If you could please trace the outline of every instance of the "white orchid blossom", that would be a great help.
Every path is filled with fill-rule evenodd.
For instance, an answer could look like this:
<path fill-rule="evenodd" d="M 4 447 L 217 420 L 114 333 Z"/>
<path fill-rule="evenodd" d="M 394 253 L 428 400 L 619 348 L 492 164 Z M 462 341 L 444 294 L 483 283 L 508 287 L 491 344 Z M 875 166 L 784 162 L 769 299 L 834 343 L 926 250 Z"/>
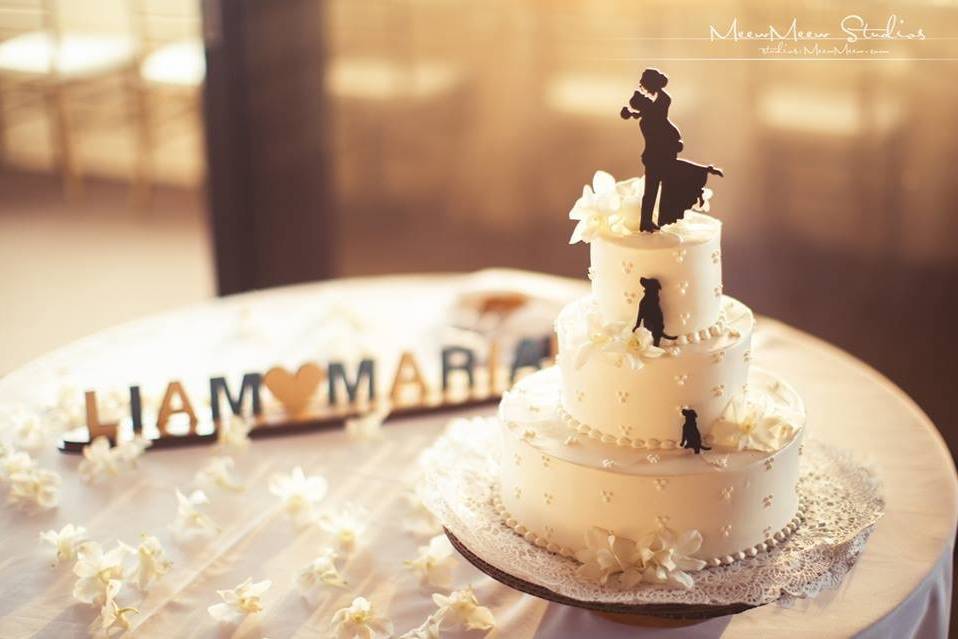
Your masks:
<path fill-rule="evenodd" d="M 570 219 L 578 221 L 570 239 L 569 243 L 574 244 L 580 241 L 589 242 L 600 233 L 609 229 L 611 225 L 610 216 L 617 212 L 621 204 L 621 198 L 616 188 L 616 181 L 611 174 L 601 170 L 595 172 L 591 188 L 587 185 L 583 187 L 582 195 L 575 204 L 569 214 Z"/>
<path fill-rule="evenodd" d="M 798 418 L 791 415 L 786 411 L 778 409 L 767 401 L 746 393 L 739 393 L 730 403 L 721 417 L 714 426 L 713 433 L 717 444 L 736 448 L 738 450 L 752 450 L 771 452 L 781 449 L 791 438 L 797 429 Z"/>
<path fill-rule="evenodd" d="M 59 530 L 48 530 L 40 533 L 40 539 L 44 542 L 52 546 L 55 550 L 55 557 L 52 563 L 53 566 L 57 566 L 61 562 L 68 562 L 72 561 L 76 558 L 78 549 L 81 544 L 87 540 L 85 527 L 80 526 L 76 526 L 72 524 L 67 524 Z"/>
<path fill-rule="evenodd" d="M 594 310 L 589 312 L 586 319 L 587 331 L 583 342 L 576 351 L 575 360 L 576 369 L 581 369 L 595 353 L 606 353 L 622 359 L 628 362 L 632 370 L 640 370 L 644 365 L 644 360 L 661 357 L 666 351 L 654 345 L 654 338 L 649 330 L 641 326 L 633 331 L 626 322 L 618 321 L 605 322 L 598 311 Z"/>
<path fill-rule="evenodd" d="M 227 418 L 219 421 L 217 425 L 217 441 L 220 446 L 225 448 L 244 449 L 248 447 L 250 442 L 249 434 L 253 427 L 252 421 L 242 416 L 231 415 Z"/>
<path fill-rule="evenodd" d="M 677 534 L 666 528 L 650 533 L 638 542 L 615 535 L 604 529 L 593 527 L 586 533 L 586 547 L 576 552 L 576 558 L 583 564 L 577 569 L 576 576 L 584 581 L 606 584 L 612 576 L 617 576 L 621 586 L 631 588 L 642 582 L 675 585 L 690 589 L 695 582 L 687 571 L 699 570 L 705 566 L 705 562 L 692 556 L 701 548 L 702 538 L 698 531 L 690 530 Z"/>
<path fill-rule="evenodd" d="M 382 438 L 382 427 L 385 420 L 391 412 L 391 406 L 384 403 L 371 412 L 355 417 L 349 418 L 345 420 L 345 429 L 348 436 L 353 440 L 359 442 L 368 442 L 377 440 Z"/>
<path fill-rule="evenodd" d="M 289 474 L 277 473 L 271 476 L 268 483 L 269 491 L 281 499 L 285 511 L 293 520 L 296 525 L 304 526 L 315 520 L 315 507 L 326 495 L 328 488 L 327 481 L 320 475 L 306 476 L 302 468 L 296 465 Z"/>
<path fill-rule="evenodd" d="M 405 562 L 406 566 L 420 575 L 422 583 L 445 589 L 451 588 L 454 569 L 458 563 L 455 557 L 455 550 L 445 534 L 439 534 L 432 538 L 428 545 L 420 547 L 418 556 L 414 559 Z"/>
<path fill-rule="evenodd" d="M 135 554 L 137 563 L 130 576 L 139 590 L 146 592 L 153 582 L 167 573 L 172 565 L 172 561 L 167 558 L 164 550 L 158 539 L 154 536 L 148 535 L 143 535 L 140 543 L 136 549 L 130 549 L 131 554 Z"/>
<path fill-rule="evenodd" d="M 178 543 L 187 543 L 197 538 L 210 537 L 218 533 L 219 529 L 213 520 L 201 508 L 209 503 L 209 497 L 201 490 L 195 490 L 188 496 L 176 489 L 177 505 L 177 517 L 170 526 L 173 537 Z"/>
<path fill-rule="evenodd" d="M 368 515 L 361 507 L 350 504 L 336 512 L 323 515 L 319 520 L 320 526 L 323 530 L 331 535 L 338 548 L 347 552 L 354 550 L 359 543 L 367 527 L 366 519 Z"/>
<path fill-rule="evenodd" d="M 433 594 L 432 598 L 438 608 L 436 615 L 439 619 L 439 629 L 489 630 L 495 626 L 495 618 L 490 609 L 479 605 L 478 600 L 470 587 L 465 589 L 456 591 L 447 596 L 437 593 Z"/>
<path fill-rule="evenodd" d="M 77 554 L 77 560 L 73 570 L 78 579 L 73 588 L 73 597 L 83 603 L 102 606 L 106 603 L 112 581 L 118 581 L 121 585 L 126 575 L 125 560 L 129 552 L 130 548 L 121 543 L 106 553 L 98 542 L 86 542 L 80 545 Z"/>
<path fill-rule="evenodd" d="M 9 475 L 10 490 L 8 496 L 8 502 L 14 506 L 44 510 L 56 507 L 59 503 L 59 486 L 62 478 L 56 472 L 31 466 L 24 470 L 20 470 Z"/>
<path fill-rule="evenodd" d="M 376 637 L 387 637 L 393 635 L 393 625 L 391 621 L 378 615 L 370 601 L 360 596 L 354 599 L 350 606 L 337 610 L 332 617 L 331 625 L 335 639 L 372 639 Z"/>
<path fill-rule="evenodd" d="M 215 456 L 210 458 L 206 465 L 195 474 L 194 482 L 204 488 L 215 487 L 234 492 L 241 492 L 246 489 L 244 484 L 235 473 L 235 461 L 229 456 Z"/>
<path fill-rule="evenodd" d="M 130 620 L 126 617 L 139 613 L 138 609 L 131 607 L 121 607 L 116 598 L 124 583 L 118 579 L 110 579 L 105 589 L 105 599 L 101 607 L 99 614 L 90 626 L 90 632 L 95 637 L 109 638 L 117 631 L 121 632 L 129 630 L 131 626 Z"/>
<path fill-rule="evenodd" d="M 332 548 L 327 548 L 301 570 L 297 578 L 297 586 L 300 593 L 309 601 L 313 601 L 319 591 L 326 587 L 344 588 L 348 584 L 336 565 L 338 554 Z"/>
<path fill-rule="evenodd" d="M 119 475 L 122 461 L 111 446 L 109 439 L 104 436 L 98 436 L 89 444 L 83 447 L 83 458 L 78 467 L 78 472 L 84 481 L 95 483 L 105 478 Z"/>
<path fill-rule="evenodd" d="M 240 622 L 248 615 L 257 613 L 263 610 L 261 597 L 271 586 L 271 580 L 265 580 L 253 583 L 251 577 L 232 589 L 216 591 L 223 602 L 209 606 L 207 610 L 211 617 L 218 622 L 232 624 Z"/>
<path fill-rule="evenodd" d="M 694 585 L 694 580 L 686 571 L 700 571 L 707 563 L 692 556 L 702 548 L 702 535 L 696 530 L 687 530 L 678 535 L 665 527 L 646 536 L 640 543 L 640 558 L 643 566 L 642 579 L 650 583 L 669 583 L 689 589 Z"/>

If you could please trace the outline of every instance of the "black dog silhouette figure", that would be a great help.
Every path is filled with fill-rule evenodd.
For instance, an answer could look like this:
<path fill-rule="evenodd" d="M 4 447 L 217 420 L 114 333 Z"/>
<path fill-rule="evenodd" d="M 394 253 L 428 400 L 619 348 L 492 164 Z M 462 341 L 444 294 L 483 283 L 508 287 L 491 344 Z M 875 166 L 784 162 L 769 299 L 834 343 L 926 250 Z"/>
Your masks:
<path fill-rule="evenodd" d="M 695 454 L 700 454 L 701 450 L 711 450 L 711 448 L 703 445 L 701 435 L 697 426 L 697 412 L 692 409 L 682 409 L 682 413 L 685 418 L 682 430 L 682 437 L 680 445 L 684 448 L 693 450 Z"/>
<path fill-rule="evenodd" d="M 639 280 L 644 289 L 644 295 L 639 304 L 637 317 L 633 332 L 642 325 L 652 333 L 654 346 L 658 347 L 663 337 L 673 340 L 677 337 L 665 334 L 664 316 L 661 309 L 659 293 L 661 289 L 661 284 L 657 279 L 644 277 Z"/>

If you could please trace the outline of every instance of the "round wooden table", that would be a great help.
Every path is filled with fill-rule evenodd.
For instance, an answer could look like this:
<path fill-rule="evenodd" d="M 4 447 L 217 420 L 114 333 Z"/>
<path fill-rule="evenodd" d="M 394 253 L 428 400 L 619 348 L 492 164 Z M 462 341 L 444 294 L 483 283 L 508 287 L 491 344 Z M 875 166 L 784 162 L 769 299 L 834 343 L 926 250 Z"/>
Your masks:
<path fill-rule="evenodd" d="M 126 590 L 140 613 L 132 618 L 136 637 L 220 637 L 206 607 L 219 601 L 215 590 L 234 587 L 248 577 L 273 580 L 262 611 L 225 634 L 242 637 L 324 637 L 333 612 L 363 594 L 394 622 L 397 636 L 422 622 L 433 609 L 430 593 L 404 565 L 428 539 L 407 530 L 416 516 L 406 497 L 417 476 L 415 458 L 435 438 L 451 415 L 417 417 L 388 425 L 380 442 L 357 443 L 338 430 L 254 441 L 246 451 L 231 453 L 248 488 L 240 494 L 210 492 L 210 513 L 221 529 L 217 536 L 198 547 L 175 546 L 167 529 L 177 513 L 174 489 L 191 490 L 195 473 L 219 450 L 206 446 L 147 452 L 137 469 L 94 486 L 83 482 L 77 472 L 79 457 L 60 454 L 53 439 L 35 453 L 39 463 L 63 476 L 60 507 L 32 515 L 6 508 L 0 526 L 5 551 L 0 559 L 0 637 L 84 637 L 96 611 L 73 601 L 71 566 L 50 567 L 48 551 L 38 543 L 38 532 L 72 523 L 86 526 L 91 538 L 111 547 L 117 538 L 135 545 L 141 533 L 156 534 L 174 561 L 173 569 L 144 597 Z M 457 589 L 471 583 L 479 600 L 497 616 L 497 637 L 815 637 L 945 637 L 947 632 L 952 583 L 952 555 L 958 516 L 958 484 L 954 464 L 934 425 L 900 389 L 860 361 L 822 341 L 770 319 L 760 317 L 753 347 L 755 364 L 779 372 L 802 394 L 808 407 L 810 436 L 857 452 L 862 460 L 874 466 L 883 482 L 887 511 L 853 570 L 838 588 L 788 608 L 771 605 L 678 628 L 624 626 L 585 610 L 548 603 L 499 584 L 461 559 L 454 575 Z M 386 360 L 402 348 L 428 348 L 437 338 L 451 306 L 463 291 L 490 288 L 527 292 L 555 308 L 587 291 L 586 283 L 513 271 L 491 271 L 469 276 L 415 276 L 348 280 L 270 290 L 218 300 L 108 330 L 53 352 L 0 379 L 0 408 L 39 411 L 56 403 L 63 388 L 124 388 L 133 382 L 159 393 L 167 380 L 183 379 L 186 386 L 201 384 L 213 374 L 264 369 L 279 363 L 289 367 L 355 348 L 331 325 L 362 325 L 363 346 Z M 296 575 L 328 541 L 321 529 L 293 527 L 266 485 L 268 476 L 297 466 L 326 477 L 331 488 L 321 507 L 334 510 L 350 503 L 365 508 L 368 526 L 358 551 L 342 566 L 350 585 L 324 593 L 315 604 L 307 604 L 297 593 Z M 492 415 L 491 406 L 463 412 Z M 889 340 L 889 348 L 908 347 Z"/>

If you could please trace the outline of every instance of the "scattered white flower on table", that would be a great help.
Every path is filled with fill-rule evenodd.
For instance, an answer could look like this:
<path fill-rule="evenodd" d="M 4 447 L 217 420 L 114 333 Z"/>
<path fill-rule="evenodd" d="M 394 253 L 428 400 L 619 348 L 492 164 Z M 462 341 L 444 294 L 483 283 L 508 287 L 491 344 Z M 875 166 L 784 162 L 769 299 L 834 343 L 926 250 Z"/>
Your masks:
<path fill-rule="evenodd" d="M 226 420 L 220 420 L 217 426 L 217 441 L 220 446 L 238 449 L 244 449 L 248 447 L 250 442 L 249 434 L 253 426 L 252 421 L 242 416 L 230 415 Z"/>
<path fill-rule="evenodd" d="M 195 490 L 187 496 L 177 489 L 176 494 L 178 504 L 177 511 L 177 516 L 170 528 L 174 538 L 178 543 L 187 542 L 198 537 L 208 537 L 216 534 L 220 530 L 212 519 L 200 509 L 210 502 L 207 496 L 202 490 Z"/>
<path fill-rule="evenodd" d="M 790 440 L 797 428 L 798 418 L 776 408 L 767 402 L 740 392 L 731 402 L 713 428 L 715 442 L 721 445 L 731 446 L 739 450 L 756 450 L 766 452 L 772 452 L 781 448 Z"/>
<path fill-rule="evenodd" d="M 367 515 L 364 509 L 350 504 L 335 513 L 324 514 L 320 519 L 320 525 L 323 530 L 331 535 L 338 548 L 348 552 L 353 550 L 358 544 L 367 527 L 366 519 Z"/>
<path fill-rule="evenodd" d="M 686 530 L 679 535 L 667 528 L 662 528 L 643 539 L 641 543 L 640 556 L 643 566 L 643 580 L 652 583 L 671 583 L 689 590 L 694 584 L 694 580 L 686 571 L 700 571 L 705 565 L 705 561 L 691 556 L 700 550 L 703 541 L 700 533 L 696 530 Z"/>
<path fill-rule="evenodd" d="M 235 473 L 235 461 L 229 456 L 213 456 L 205 466 L 196 473 L 193 481 L 205 488 L 214 486 L 226 490 L 237 492 L 245 491 L 246 486 Z"/>
<path fill-rule="evenodd" d="M 340 572 L 335 563 L 338 558 L 337 552 L 330 548 L 324 551 L 300 571 L 297 580 L 297 586 L 301 594 L 308 600 L 312 601 L 319 590 L 326 586 L 342 588 L 346 586 L 347 582 Z"/>
<path fill-rule="evenodd" d="M 72 384 L 65 384 L 59 389 L 56 403 L 48 411 L 49 416 L 64 430 L 85 425 L 85 405 L 83 392 L 76 386 Z M 106 420 L 106 414 L 101 408 L 101 417 Z"/>
<path fill-rule="evenodd" d="M 129 547 L 122 544 L 105 553 L 100 543 L 90 541 L 80 545 L 77 554 L 77 560 L 72 572 L 79 578 L 73 588 L 73 597 L 83 603 L 98 605 L 102 606 L 106 603 L 110 581 L 119 581 L 121 585 L 125 575 L 124 562 L 129 551 Z"/>
<path fill-rule="evenodd" d="M 10 488 L 7 501 L 16 507 L 37 508 L 44 510 L 50 509 L 57 506 L 59 502 L 59 486 L 62 478 L 55 472 L 33 466 L 25 470 L 16 472 L 9 476 Z"/>
<path fill-rule="evenodd" d="M 594 174 L 592 186 L 587 185 L 583 187 L 582 196 L 577 200 L 569 214 L 569 219 L 578 221 L 569 241 L 570 245 L 580 241 L 589 242 L 601 233 L 609 230 L 612 225 L 611 217 L 618 212 L 621 205 L 621 198 L 618 192 L 615 179 L 611 174 L 600 170 Z"/>
<path fill-rule="evenodd" d="M 29 450 L 37 450 L 47 443 L 50 434 L 49 430 L 37 415 L 19 411 L 9 417 L 9 422 L 6 430 L 13 444 L 18 448 Z"/>
<path fill-rule="evenodd" d="M 151 535 L 143 535 L 140 543 L 136 549 L 129 549 L 131 553 L 135 553 L 137 563 L 130 576 L 136 585 L 138 589 L 145 592 L 155 580 L 169 572 L 173 562 L 167 558 L 164 550 L 158 539 Z"/>
<path fill-rule="evenodd" d="M 451 587 L 453 576 L 453 570 L 458 562 L 456 561 L 454 548 L 445 534 L 439 534 L 432 538 L 427 546 L 419 547 L 419 554 L 415 559 L 404 562 L 408 567 L 419 574 L 423 583 L 437 587 L 447 589 Z"/>
<path fill-rule="evenodd" d="M 271 476 L 268 483 L 269 491 L 281 499 L 286 512 L 298 526 L 303 526 L 315 520 L 315 506 L 325 497 L 328 487 L 326 480 L 320 475 L 306 476 L 302 468 L 296 465 L 289 474 L 277 473 Z"/>
<path fill-rule="evenodd" d="M 439 622 L 435 615 L 431 615 L 421 625 L 406 632 L 399 637 L 399 639 L 441 639 L 441 632 Z"/>
<path fill-rule="evenodd" d="M 382 426 L 391 411 L 391 407 L 388 403 L 384 403 L 371 412 L 355 417 L 346 419 L 345 424 L 345 429 L 347 434 L 353 441 L 366 442 L 377 440 L 382 438 Z"/>
<path fill-rule="evenodd" d="M 30 471 L 36 468 L 36 461 L 26 452 L 8 448 L 5 453 L 0 459 L 0 479 L 10 481 L 12 476 Z"/>
<path fill-rule="evenodd" d="M 213 619 L 225 623 L 237 623 L 243 620 L 247 615 L 257 613 L 263 610 L 261 597 L 271 586 L 271 580 L 265 580 L 253 583 L 250 577 L 231 590 L 220 590 L 216 592 L 223 601 L 208 607 L 208 612 Z"/>
<path fill-rule="evenodd" d="M 576 552 L 576 558 L 582 565 L 576 570 L 576 576 L 584 581 L 606 584 L 611 576 L 618 575 L 622 585 L 628 588 L 634 586 L 642 580 L 642 566 L 637 544 L 632 540 L 614 535 L 610 531 L 597 527 L 592 527 L 587 531 L 585 539 L 586 543 L 585 547 Z"/>
<path fill-rule="evenodd" d="M 139 613 L 138 609 L 131 607 L 121 607 L 116 600 L 117 595 L 122 587 L 123 583 L 120 579 L 111 579 L 106 586 L 104 602 L 97 617 L 90 626 L 91 633 L 96 637 L 110 637 L 115 631 L 125 631 L 131 629 L 131 623 L 127 617 Z"/>
<path fill-rule="evenodd" d="M 81 544 L 87 540 L 86 535 L 86 529 L 81 526 L 75 526 L 72 524 L 66 524 L 60 531 L 52 530 L 48 530 L 40 533 L 40 539 L 49 544 L 55 549 L 55 557 L 52 563 L 53 566 L 57 566 L 61 562 L 67 562 L 72 561 L 76 558 L 78 549 Z"/>
<path fill-rule="evenodd" d="M 489 630 L 495 626 L 495 618 L 490 609 L 481 606 L 471 588 L 456 591 L 447 596 L 437 593 L 433 594 L 432 598 L 438 607 L 437 615 L 440 621 L 439 628 L 450 628 L 470 630 Z"/>
<path fill-rule="evenodd" d="M 372 639 L 378 636 L 389 637 L 393 632 L 393 624 L 388 619 L 378 616 L 372 604 L 366 598 L 359 596 L 354 599 L 349 607 L 337 610 L 332 617 L 331 626 L 337 639 Z"/>
<path fill-rule="evenodd" d="M 587 334 L 585 340 L 576 351 L 575 364 L 577 369 L 582 368 L 595 353 L 607 353 L 615 355 L 628 362 L 632 370 L 640 370 L 644 365 L 644 360 L 662 356 L 666 352 L 662 348 L 655 346 L 652 334 L 644 327 L 640 327 L 633 331 L 627 323 L 619 321 L 605 322 L 597 311 L 591 311 L 587 316 Z"/>
<path fill-rule="evenodd" d="M 136 465 L 138 458 L 142 456 L 143 452 L 153 444 L 152 440 L 143 437 L 141 433 L 136 433 L 133 438 L 119 442 L 112 450 L 113 454 L 119 463 L 132 467 Z"/>
<path fill-rule="evenodd" d="M 98 436 L 89 444 L 83 448 L 83 458 L 78 467 L 78 471 L 82 479 L 89 482 L 96 482 L 108 476 L 117 476 L 120 471 L 119 457 L 114 453 L 108 438 L 104 436 Z"/>

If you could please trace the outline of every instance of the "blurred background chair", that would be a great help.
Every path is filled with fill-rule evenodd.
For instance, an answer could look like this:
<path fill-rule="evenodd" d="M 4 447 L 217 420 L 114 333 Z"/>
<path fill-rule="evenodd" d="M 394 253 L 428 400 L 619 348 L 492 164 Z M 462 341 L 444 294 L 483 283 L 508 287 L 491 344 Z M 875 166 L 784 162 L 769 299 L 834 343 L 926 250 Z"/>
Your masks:
<path fill-rule="evenodd" d="M 79 194 L 81 187 L 82 159 L 78 152 L 78 139 L 86 128 L 104 123 L 105 99 L 104 84 L 121 83 L 119 98 L 123 99 L 136 64 L 138 45 L 131 28 L 130 15 L 125 0 L 97 0 L 95 11 L 84 1 L 45 0 L 35 3 L 26 1 L 0 5 L 0 14 L 12 19 L 3 21 L 7 31 L 0 42 L 0 103 L 2 111 L 0 138 L 4 155 L 15 150 L 25 151 L 20 162 L 38 163 L 35 145 L 16 145 L 13 132 L 19 123 L 16 119 L 25 99 L 40 97 L 44 102 L 52 162 L 61 172 L 65 194 L 72 196 Z M 27 121 L 26 128 L 35 125 Z"/>
<path fill-rule="evenodd" d="M 165 164 L 165 175 L 168 180 L 171 172 L 179 182 L 200 183 L 203 178 L 202 124 L 199 118 L 201 94 L 206 72 L 205 52 L 201 34 L 199 3 L 195 0 L 133 0 L 135 4 L 135 22 L 143 50 L 138 70 L 137 93 L 139 116 L 137 123 L 138 146 L 136 157 L 136 193 L 138 202 L 145 205 L 157 177 L 156 166 L 164 162 L 164 155 L 176 154 L 178 162 Z"/>

